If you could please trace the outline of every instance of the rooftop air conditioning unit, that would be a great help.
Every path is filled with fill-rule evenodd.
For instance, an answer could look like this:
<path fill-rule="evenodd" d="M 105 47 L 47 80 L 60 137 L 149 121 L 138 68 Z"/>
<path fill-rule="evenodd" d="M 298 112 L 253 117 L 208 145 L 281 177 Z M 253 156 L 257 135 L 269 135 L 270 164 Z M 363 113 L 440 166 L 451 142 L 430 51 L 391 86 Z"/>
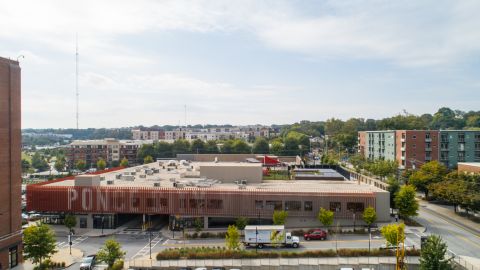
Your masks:
<path fill-rule="evenodd" d="M 121 179 L 122 175 L 123 174 L 116 174 L 115 177 L 117 179 Z"/>
<path fill-rule="evenodd" d="M 132 172 L 129 174 L 133 175 L 136 175 L 136 172 Z"/>
<path fill-rule="evenodd" d="M 140 168 L 136 168 L 135 170 L 136 172 L 140 172 L 142 170 Z"/>
<path fill-rule="evenodd" d="M 185 184 L 184 186 L 184 183 L 174 183 L 176 184 L 175 187 L 178 188 L 184 188 Z"/>
<path fill-rule="evenodd" d="M 103 180 L 105 180 L 105 176 L 101 176 L 100 178 L 101 182 Z"/>
<path fill-rule="evenodd" d="M 107 185 L 113 185 L 114 183 L 114 181 L 112 180 L 107 180 L 106 184 L 107 182 Z"/>
<path fill-rule="evenodd" d="M 247 180 L 241 180 L 240 184 L 241 183 L 243 185 L 247 185 Z"/>
<path fill-rule="evenodd" d="M 160 187 L 160 183 L 158 181 L 157 183 L 153 183 L 153 186 L 156 187 Z"/>
<path fill-rule="evenodd" d="M 153 173 L 159 173 L 160 170 L 158 169 L 153 169 Z"/>
<path fill-rule="evenodd" d="M 142 178 L 146 178 L 146 175 L 142 174 L 140 174 L 139 177 Z"/>

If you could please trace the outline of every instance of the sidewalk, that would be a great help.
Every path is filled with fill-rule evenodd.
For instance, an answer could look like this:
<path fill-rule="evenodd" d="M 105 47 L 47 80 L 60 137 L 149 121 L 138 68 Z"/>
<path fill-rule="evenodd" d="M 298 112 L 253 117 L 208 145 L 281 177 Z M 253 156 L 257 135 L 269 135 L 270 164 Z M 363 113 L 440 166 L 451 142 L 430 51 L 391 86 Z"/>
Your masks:
<path fill-rule="evenodd" d="M 459 215 L 454 212 L 453 207 L 449 206 L 443 206 L 434 204 L 421 200 L 420 201 L 420 207 L 425 210 L 434 212 L 443 218 L 463 226 L 475 233 L 475 234 L 480 235 L 480 224 L 477 223 Z"/>
<path fill-rule="evenodd" d="M 58 252 L 53 255 L 51 259 L 52 262 L 65 262 L 66 266 L 67 267 L 75 263 L 80 261 L 83 257 L 83 253 L 80 249 L 72 248 L 72 255 L 70 255 L 69 250 L 69 248 L 63 248 L 58 250 Z M 33 269 L 35 265 L 29 260 L 26 260 L 25 262 L 19 265 L 16 269 L 23 270 L 29 270 Z"/>

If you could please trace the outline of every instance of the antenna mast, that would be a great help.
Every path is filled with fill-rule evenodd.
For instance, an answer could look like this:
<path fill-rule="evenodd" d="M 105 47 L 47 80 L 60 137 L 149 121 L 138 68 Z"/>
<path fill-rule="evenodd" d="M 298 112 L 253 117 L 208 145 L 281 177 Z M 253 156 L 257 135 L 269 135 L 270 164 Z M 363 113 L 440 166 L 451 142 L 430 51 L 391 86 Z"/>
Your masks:
<path fill-rule="evenodd" d="M 79 96 L 78 81 L 79 69 L 78 62 L 79 58 L 78 47 L 78 34 L 76 34 L 76 48 L 75 61 L 76 65 L 75 72 L 75 82 L 76 100 L 76 128 L 78 131 L 79 127 Z"/>

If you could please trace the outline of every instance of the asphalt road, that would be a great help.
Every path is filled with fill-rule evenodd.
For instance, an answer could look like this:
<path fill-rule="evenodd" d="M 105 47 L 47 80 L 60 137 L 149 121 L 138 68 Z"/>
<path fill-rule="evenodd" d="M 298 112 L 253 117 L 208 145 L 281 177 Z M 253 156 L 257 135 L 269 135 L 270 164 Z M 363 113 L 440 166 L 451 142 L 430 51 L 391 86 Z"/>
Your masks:
<path fill-rule="evenodd" d="M 121 244 L 123 250 L 126 252 L 125 259 L 128 260 L 149 255 L 149 239 L 148 235 L 128 235 L 118 234 L 113 237 Z M 92 254 L 96 254 L 103 245 L 105 241 L 111 237 L 87 237 L 75 236 L 72 247 L 77 248 L 83 251 L 85 256 Z M 152 238 L 152 258 L 154 258 L 156 253 L 162 249 L 161 245 L 164 240 L 161 236 L 153 235 Z M 60 247 L 68 247 L 66 237 L 59 237 L 56 244 L 60 244 Z M 79 269 L 80 263 L 75 263 L 67 269 Z M 82 241 L 78 241 L 79 238 Z"/>
<path fill-rule="evenodd" d="M 480 235 L 462 226 L 453 220 L 455 217 L 449 218 L 445 218 L 432 211 L 420 206 L 419 215 L 414 219 L 426 227 L 425 235 L 433 234 L 440 235 L 447 244 L 449 251 L 453 252 L 456 255 L 461 255 L 478 257 L 480 253 Z M 414 242 L 420 246 L 420 235 L 410 235 L 409 240 Z"/>

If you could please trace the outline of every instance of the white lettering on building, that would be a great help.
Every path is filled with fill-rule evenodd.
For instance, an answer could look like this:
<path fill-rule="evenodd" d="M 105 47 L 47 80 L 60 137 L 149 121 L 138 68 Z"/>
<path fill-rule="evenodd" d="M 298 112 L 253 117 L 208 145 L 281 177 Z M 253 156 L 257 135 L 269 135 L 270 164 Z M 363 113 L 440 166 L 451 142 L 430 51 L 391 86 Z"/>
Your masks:
<path fill-rule="evenodd" d="M 76 190 L 72 188 L 71 188 L 69 189 L 68 190 L 68 210 L 72 210 L 72 208 L 73 202 L 77 200 L 78 196 L 78 194 Z"/>
<path fill-rule="evenodd" d="M 93 197 L 92 194 L 92 190 L 88 188 L 84 188 L 83 190 L 82 188 L 82 209 L 85 211 L 91 210 L 92 206 L 93 202 L 92 204 Z M 88 199 L 87 197 L 88 195 Z"/>

